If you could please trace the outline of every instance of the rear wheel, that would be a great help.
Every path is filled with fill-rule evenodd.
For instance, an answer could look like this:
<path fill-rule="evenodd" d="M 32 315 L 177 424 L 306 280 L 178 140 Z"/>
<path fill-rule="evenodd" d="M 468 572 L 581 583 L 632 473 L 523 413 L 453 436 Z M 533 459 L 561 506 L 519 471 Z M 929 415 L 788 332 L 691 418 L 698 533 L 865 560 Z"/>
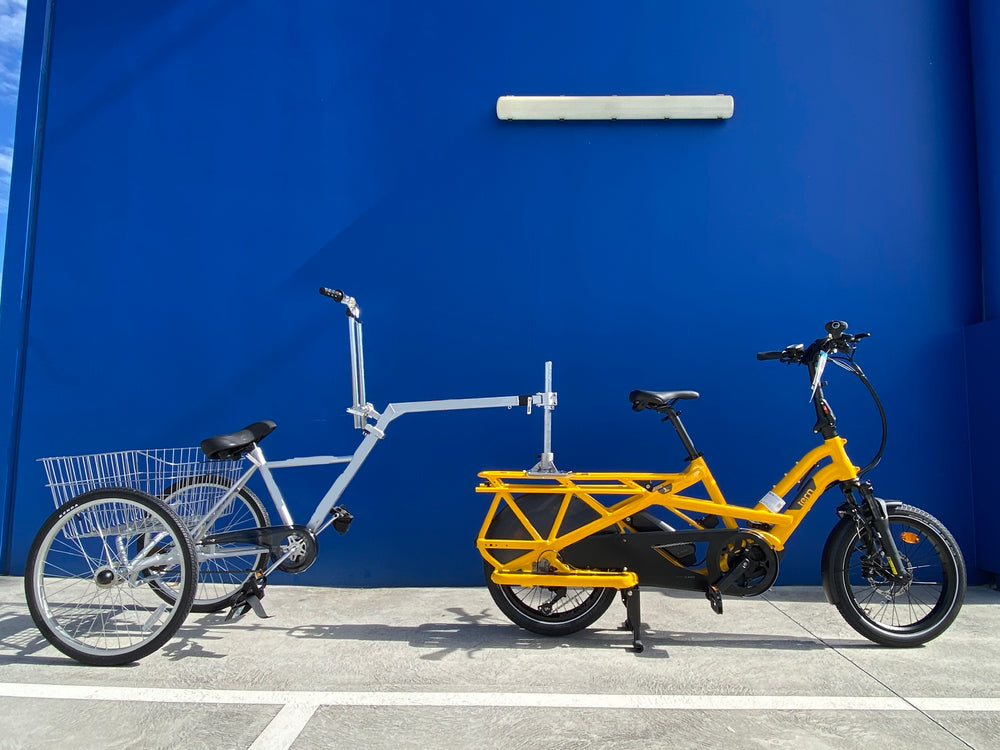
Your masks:
<path fill-rule="evenodd" d="M 192 609 L 195 613 L 208 613 L 227 609 L 235 604 L 242 591 L 244 583 L 256 573 L 266 569 L 269 559 L 268 550 L 243 543 L 216 545 L 195 545 L 198 562 L 198 584 Z M 202 476 L 181 480 L 165 490 L 163 499 L 181 518 L 190 527 L 199 522 L 205 514 L 233 485 L 232 480 L 217 476 Z M 267 511 L 257 496 L 244 486 L 205 532 L 205 536 L 219 533 L 267 527 L 270 523 Z M 173 592 L 154 582 L 153 586 L 163 596 L 172 598 Z"/>
<path fill-rule="evenodd" d="M 872 558 L 852 522 L 843 523 L 835 529 L 827 559 L 829 581 L 834 601 L 841 614 L 854 629 L 874 642 L 888 646 L 916 646 L 931 640 L 946 630 L 956 617 L 963 603 L 966 587 L 966 570 L 959 547 L 950 532 L 933 516 L 915 507 L 904 505 L 889 509 L 888 518 L 890 532 L 911 580 L 904 584 L 896 582 L 883 572 L 889 568 L 884 553 Z"/>
<path fill-rule="evenodd" d="M 35 624 L 53 646 L 78 661 L 93 665 L 118 665 L 135 661 L 157 650 L 173 636 L 189 612 L 196 588 L 197 567 L 189 534 L 178 516 L 152 496 L 132 489 L 117 488 L 90 491 L 59 507 L 44 523 L 30 548 L 25 573 L 25 590 L 28 607 Z M 153 591 L 152 584 L 174 592 L 166 601 Z"/>
<path fill-rule="evenodd" d="M 489 592 L 500 610 L 515 624 L 534 633 L 556 636 L 569 634 L 584 629 L 599 619 L 607 610 L 615 598 L 616 589 L 603 587 L 587 588 L 555 587 L 526 587 L 496 584 L 491 578 L 494 568 L 488 563 L 484 563 L 485 577 Z"/>

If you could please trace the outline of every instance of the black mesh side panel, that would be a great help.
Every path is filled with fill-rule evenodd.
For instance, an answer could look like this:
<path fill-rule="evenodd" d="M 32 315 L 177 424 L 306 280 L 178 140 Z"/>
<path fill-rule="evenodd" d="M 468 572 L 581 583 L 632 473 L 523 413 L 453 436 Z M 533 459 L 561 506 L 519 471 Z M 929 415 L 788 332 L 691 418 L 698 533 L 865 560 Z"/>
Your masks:
<path fill-rule="evenodd" d="M 552 527 L 565 496 L 562 492 L 550 494 L 527 494 L 514 496 L 514 500 L 540 536 L 547 537 L 551 531 Z M 515 540 L 529 540 L 531 535 L 509 506 L 505 505 L 498 510 L 486 532 L 485 538 L 490 539 Z M 573 497 L 560 527 L 560 534 L 564 534 L 599 518 L 599 513 L 578 498 Z M 498 561 L 505 563 L 523 554 L 523 550 L 504 550 L 496 549 L 491 551 Z"/>

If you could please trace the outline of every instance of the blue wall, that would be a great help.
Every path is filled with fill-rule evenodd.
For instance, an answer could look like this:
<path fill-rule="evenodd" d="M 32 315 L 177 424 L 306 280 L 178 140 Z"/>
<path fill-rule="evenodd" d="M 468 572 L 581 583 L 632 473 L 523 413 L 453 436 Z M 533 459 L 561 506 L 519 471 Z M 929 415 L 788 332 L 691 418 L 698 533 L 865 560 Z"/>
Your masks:
<path fill-rule="evenodd" d="M 880 493 L 924 507 L 947 522 L 974 563 L 963 328 L 982 319 L 980 245 L 968 7 L 955 2 L 646 2 L 370 3 L 186 0 L 153 4 L 61 1 L 56 12 L 21 419 L 14 429 L 17 449 L 10 571 L 20 572 L 34 531 L 51 508 L 37 456 L 185 444 L 268 417 L 280 426 L 263 446 L 272 457 L 353 451 L 343 310 L 315 293 L 319 285 L 343 286 L 364 308 L 369 397 L 374 402 L 540 391 L 544 359 L 555 361 L 557 465 L 564 469 L 675 469 L 683 452 L 668 428 L 628 408 L 630 388 L 697 388 L 703 398 L 685 408 L 686 423 L 732 502 L 753 504 L 814 441 L 805 373 L 754 360 L 754 352 L 816 337 L 832 317 L 874 334 L 858 357 L 884 397 L 891 429 L 888 456 L 872 477 Z M 541 448 L 541 418 L 502 411 L 409 416 L 394 424 L 343 499 L 358 518 L 347 537 L 321 536 L 321 558 L 298 582 L 346 585 L 467 584 L 481 579 L 473 540 L 488 499 L 472 492 L 481 468 L 528 468 Z M 495 119 L 495 98 L 507 94 L 732 94 L 736 115 L 721 122 L 511 123 Z M 865 463 L 878 444 L 878 420 L 861 387 L 843 375 L 828 390 L 858 463 Z M 833 521 L 834 496 L 808 520 L 786 556 L 781 584 L 818 582 L 820 547 Z M 312 469 L 286 479 L 296 517 L 305 522 L 329 475 Z M 5 359 L 17 337 L 6 332 L 1 350 Z M 20 302 L 5 290 L 2 315 Z"/>
<path fill-rule="evenodd" d="M 991 320 L 1000 317 L 1000 51 L 995 42 L 1000 31 L 1000 4 L 991 0 L 969 0 L 975 107 L 975 120 L 977 139 L 979 190 L 983 267 L 984 305 L 984 319 Z"/>
<path fill-rule="evenodd" d="M 969 401 L 975 407 L 970 409 L 971 454 L 977 562 L 980 568 L 1000 574 L 1000 547 L 996 540 L 996 530 L 1000 525 L 1000 505 L 996 501 L 996 460 L 998 445 L 998 426 L 1000 422 L 1000 404 L 997 399 L 997 373 L 1000 369 L 1000 320 L 996 319 L 972 326 L 967 331 L 967 347 L 969 362 Z"/>
<path fill-rule="evenodd" d="M 1000 104 L 1000 52 L 994 43 L 1000 33 L 1000 4 L 989 0 L 971 0 L 969 4 L 978 163 L 984 305 L 984 323 L 968 328 L 966 349 L 970 411 L 971 459 L 978 566 L 995 574 L 1000 574 L 1000 550 L 994 537 L 994 531 L 1000 523 L 1000 506 L 997 502 L 995 459 L 1000 449 L 997 427 L 1000 412 L 996 400 L 996 375 L 1000 359 Z"/>

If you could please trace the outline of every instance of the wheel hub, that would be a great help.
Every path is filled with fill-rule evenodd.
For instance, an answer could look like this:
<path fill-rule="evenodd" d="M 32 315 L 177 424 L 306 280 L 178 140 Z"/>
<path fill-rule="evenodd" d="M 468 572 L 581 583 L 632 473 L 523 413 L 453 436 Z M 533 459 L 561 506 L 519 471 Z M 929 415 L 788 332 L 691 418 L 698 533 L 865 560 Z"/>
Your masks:
<path fill-rule="evenodd" d="M 862 573 L 872 587 L 888 602 L 896 597 L 909 591 L 913 582 L 912 565 L 906 556 L 900 553 L 900 559 L 903 565 L 903 571 L 901 575 L 895 576 L 880 563 L 872 564 L 868 558 L 862 561 Z"/>
<path fill-rule="evenodd" d="M 108 566 L 103 566 L 95 572 L 94 578 L 95 584 L 100 588 L 104 589 L 111 588 L 121 583 L 122 579 Z"/>

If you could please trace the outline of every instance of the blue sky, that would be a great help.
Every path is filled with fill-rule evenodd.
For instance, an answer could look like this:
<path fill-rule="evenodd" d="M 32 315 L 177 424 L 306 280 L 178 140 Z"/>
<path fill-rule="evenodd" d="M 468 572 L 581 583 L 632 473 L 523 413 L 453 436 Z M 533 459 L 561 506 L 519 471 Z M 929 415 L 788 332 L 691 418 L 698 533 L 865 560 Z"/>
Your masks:
<path fill-rule="evenodd" d="M 0 258 L 2 258 L 2 249 L 5 244 L 13 146 L 15 127 L 16 109 L 26 6 L 27 0 L 0 0 Z"/>

